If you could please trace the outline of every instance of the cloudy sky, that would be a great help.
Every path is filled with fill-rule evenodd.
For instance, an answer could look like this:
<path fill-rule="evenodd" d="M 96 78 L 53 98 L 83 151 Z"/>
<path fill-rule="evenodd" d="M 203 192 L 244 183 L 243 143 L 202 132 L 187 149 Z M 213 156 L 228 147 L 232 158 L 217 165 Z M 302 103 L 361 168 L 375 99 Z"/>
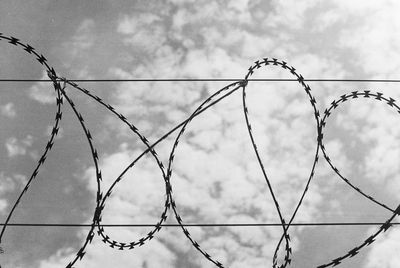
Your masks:
<path fill-rule="evenodd" d="M 285 61 L 306 79 L 399 79 L 400 53 L 398 49 L 400 24 L 398 1 L 259 1 L 255 0 L 195 1 L 172 0 L 164 1 L 58 1 L 42 0 L 27 4 L 20 0 L 0 1 L 0 30 L 4 35 L 17 37 L 44 55 L 60 76 L 70 79 L 200 78 L 243 79 L 253 63 L 266 57 Z M 279 223 L 279 217 L 251 144 L 242 107 L 242 94 L 239 90 L 190 122 L 175 151 L 171 181 L 177 209 L 185 223 Z M 296 82 L 262 82 L 250 81 L 246 89 L 249 118 L 260 155 L 285 219 L 289 220 L 309 178 L 316 149 L 316 123 L 312 106 L 302 86 Z M 393 210 L 398 206 L 400 159 L 400 129 L 397 124 L 398 113 L 394 108 L 374 99 L 358 98 L 340 104 L 328 119 L 324 135 L 326 149 L 332 162 L 350 182 Z M 71 107 L 65 102 L 62 108 L 63 116 L 55 144 L 37 178 L 22 199 L 11 219 L 10 223 L 44 223 L 89 224 L 93 216 L 97 191 L 96 174 L 88 143 Z M 39 160 L 51 132 L 56 111 L 54 90 L 49 82 L 3 82 L 0 87 L 0 223 L 4 221 Z M 152 143 L 192 114 L 203 101 L 230 82 L 225 81 L 153 82 L 81 82 L 77 84 L 99 96 L 121 113 Z M 321 155 L 306 196 L 294 219 L 294 223 L 327 222 L 384 222 L 392 214 L 353 190 L 336 175 Z M 193 247 L 179 227 L 165 227 L 142 247 L 122 251 L 110 248 L 97 235 L 87 248 L 85 257 L 76 263 L 75 267 L 215 267 Z M 24 267 L 49 268 L 66 266 L 84 243 L 89 227 L 18 227 L 8 226 L 1 242 L 0 266 L 5 268 Z M 105 191 L 125 168 L 146 149 L 138 137 L 113 114 L 98 103 L 70 86 L 65 89 L 83 117 L 93 137 L 103 178 L 101 188 Z M 166 197 L 163 176 L 152 156 L 144 156 L 119 182 L 105 205 L 103 224 L 155 224 L 159 220 Z M 200 244 L 201 248 L 226 267 L 270 267 L 276 246 L 282 234 L 282 228 L 268 226 L 228 227 L 187 227 L 192 237 Z M 289 230 L 293 252 L 291 267 L 317 267 L 345 254 L 378 230 L 380 226 L 292 226 Z M 354 257 L 346 260 L 339 267 L 366 268 L 382 267 L 392 268 L 399 264 L 400 230 L 394 226 Z M 321 113 L 343 94 L 358 90 L 371 90 L 400 101 L 400 93 L 395 83 L 307 82 Z M 45 70 L 26 52 L 1 40 L 0 45 L 0 79 L 48 79 Z M 151 227 L 105 227 L 106 234 L 114 240 L 127 243 L 136 241 L 151 231 Z M 255 71 L 252 78 L 295 78 L 289 71 L 275 66 L 265 66 Z M 154 148 L 166 167 L 177 131 Z M 173 213 L 169 211 L 167 223 L 176 223 Z M 280 263 L 284 256 L 282 249 L 277 256 Z"/>

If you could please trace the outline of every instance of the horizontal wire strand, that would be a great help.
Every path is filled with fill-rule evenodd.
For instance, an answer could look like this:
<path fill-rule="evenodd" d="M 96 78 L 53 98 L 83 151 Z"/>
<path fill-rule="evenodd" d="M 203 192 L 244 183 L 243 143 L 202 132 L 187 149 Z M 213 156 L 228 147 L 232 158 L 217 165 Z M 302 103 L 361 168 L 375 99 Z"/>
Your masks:
<path fill-rule="evenodd" d="M 190 223 L 186 224 L 183 224 L 183 226 L 188 227 L 264 227 L 277 227 L 283 225 L 280 223 L 221 223 L 213 224 Z M 382 222 L 336 222 L 316 223 L 311 222 L 309 223 L 291 223 L 290 226 L 367 226 L 382 225 Z M 21 227 L 90 227 L 91 224 L 55 224 L 49 223 L 9 223 L 8 226 Z M 103 224 L 100 226 L 107 227 L 155 227 L 155 224 Z M 163 224 L 159 226 L 166 227 L 182 227 L 178 224 Z M 400 223 L 391 223 L 391 225 L 400 225 Z M 4 223 L 0 223 L 0 227 L 4 225 Z M 284 224 L 287 226 L 288 224 Z"/>

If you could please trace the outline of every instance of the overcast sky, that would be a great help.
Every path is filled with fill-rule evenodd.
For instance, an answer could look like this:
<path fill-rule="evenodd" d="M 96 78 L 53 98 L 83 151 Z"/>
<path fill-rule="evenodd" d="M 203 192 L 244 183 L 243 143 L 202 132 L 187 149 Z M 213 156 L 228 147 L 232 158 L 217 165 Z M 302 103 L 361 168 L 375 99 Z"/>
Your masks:
<path fill-rule="evenodd" d="M 31 3 L 5 0 L 0 2 L 0 32 L 29 44 L 45 56 L 58 75 L 70 79 L 201 78 L 243 79 L 254 62 L 267 57 L 286 62 L 306 79 L 399 79 L 400 53 L 398 49 L 400 24 L 398 1 L 249 1 L 245 0 L 201 1 L 170 0 L 166 1 L 56 1 L 42 0 Z M 242 106 L 242 96 L 239 90 L 190 122 L 176 149 L 171 180 L 175 201 L 184 223 L 279 223 L 279 218 L 250 141 Z M 316 125 L 313 108 L 302 86 L 296 82 L 251 82 L 246 87 L 250 122 L 260 155 L 286 221 L 290 219 L 310 174 L 316 149 Z M 326 149 L 335 166 L 355 185 L 392 209 L 398 207 L 400 146 L 399 112 L 376 99 L 357 98 L 343 103 L 329 117 L 324 135 Z M 65 101 L 60 130 L 48 159 L 11 218 L 11 223 L 90 223 L 94 212 L 97 186 L 95 170 L 87 140 L 71 108 Z M 56 112 L 54 89 L 48 82 L 3 82 L 0 87 L 0 222 L 4 222 L 12 206 L 31 175 L 49 137 Z M 77 83 L 114 106 L 152 143 L 192 114 L 202 102 L 230 82 L 174 82 L 83 82 Z M 122 251 L 110 248 L 97 235 L 87 248 L 85 257 L 76 263 L 75 267 L 215 267 L 193 247 L 180 228 L 166 226 L 142 247 Z M 336 175 L 321 155 L 307 194 L 293 222 L 384 222 L 391 213 L 355 192 Z M 0 257 L 2 268 L 27 267 L 42 268 L 65 267 L 84 243 L 89 227 L 16 227 L 8 226 L 0 245 L 5 251 Z M 103 175 L 102 189 L 106 191 L 118 175 L 146 148 L 137 136 L 112 113 L 71 86 L 67 86 L 66 91 L 84 118 L 99 154 L 99 166 Z M 103 218 L 104 224 L 156 224 L 161 214 L 166 197 L 164 180 L 154 158 L 146 156 L 132 168 L 115 188 L 105 207 Z M 191 235 L 205 251 L 226 267 L 271 267 L 274 250 L 282 234 L 281 227 L 188 227 Z M 289 231 L 293 249 L 292 267 L 316 267 L 345 254 L 378 230 L 379 226 L 292 226 Z M 356 268 L 399 267 L 400 229 L 393 227 L 353 258 L 345 260 L 339 267 Z M 378 92 L 400 101 L 400 92 L 395 83 L 308 82 L 320 113 L 342 95 L 356 90 Z M 0 45 L 0 77 L 10 79 L 48 79 L 45 70 L 26 52 L 1 40 Z M 136 241 L 151 231 L 150 227 L 105 228 L 107 236 L 121 242 Z M 252 78 L 295 78 L 291 73 L 276 66 L 266 66 L 256 70 Z M 166 167 L 177 131 L 155 148 Z M 173 213 L 169 212 L 167 223 L 176 223 Z M 280 250 L 279 261 L 285 255 Z"/>

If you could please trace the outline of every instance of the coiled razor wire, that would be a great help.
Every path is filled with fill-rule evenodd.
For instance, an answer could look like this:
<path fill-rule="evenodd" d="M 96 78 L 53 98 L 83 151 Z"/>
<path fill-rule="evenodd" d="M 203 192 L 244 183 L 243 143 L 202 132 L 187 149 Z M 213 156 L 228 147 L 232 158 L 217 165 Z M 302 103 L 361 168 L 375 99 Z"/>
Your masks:
<path fill-rule="evenodd" d="M 74 82 L 57 75 L 56 71 L 48 63 L 47 59 L 28 44 L 24 44 L 18 38 L 6 36 L 0 33 L 0 41 L 5 41 L 14 46 L 21 48 L 28 54 L 34 57 L 38 63 L 46 69 L 48 76 L 51 80 L 56 94 L 56 108 L 55 117 L 51 133 L 41 156 L 35 168 L 25 186 L 12 207 L 1 230 L 0 237 L 0 253 L 4 253 L 2 240 L 10 220 L 22 198 L 34 181 L 54 144 L 59 128 L 62 117 L 62 106 L 65 99 L 73 111 L 80 124 L 88 143 L 95 168 L 97 185 L 96 198 L 96 205 L 90 227 L 84 242 L 73 258 L 65 267 L 71 268 L 84 257 L 86 248 L 92 241 L 95 235 L 95 228 L 103 242 L 112 248 L 120 250 L 129 250 L 142 246 L 153 238 L 161 229 L 167 218 L 168 212 L 171 208 L 177 221 L 184 234 L 192 244 L 202 255 L 216 266 L 221 268 L 225 266 L 206 251 L 201 246 L 191 235 L 178 211 L 178 206 L 174 200 L 171 181 L 175 152 L 178 147 L 180 139 L 193 119 L 206 110 L 226 98 L 239 89 L 242 89 L 243 111 L 250 140 L 260 168 L 271 195 L 278 214 L 282 231 L 282 235 L 274 251 L 272 262 L 272 268 L 284 268 L 290 266 L 292 251 L 289 230 L 306 194 L 315 172 L 315 168 L 319 158 L 320 148 L 325 159 L 337 175 L 353 189 L 366 198 L 393 213 L 386 222 L 381 225 L 378 230 L 363 242 L 346 253 L 324 264 L 318 266 L 318 268 L 338 266 L 344 260 L 355 256 L 364 248 L 373 243 L 379 234 L 388 230 L 392 225 L 393 219 L 400 214 L 400 205 L 394 209 L 370 196 L 354 185 L 343 175 L 339 171 L 334 165 L 329 157 L 323 141 L 323 132 L 329 117 L 337 107 L 347 101 L 363 98 L 369 98 L 385 103 L 400 113 L 400 108 L 393 98 L 385 96 L 381 93 L 375 93 L 367 90 L 363 91 L 355 91 L 341 96 L 332 102 L 330 107 L 325 110 L 322 118 L 316 106 L 316 100 L 311 93 L 311 88 L 305 82 L 303 76 L 298 73 L 294 67 L 290 66 L 284 61 L 266 58 L 256 62 L 249 69 L 244 79 L 230 84 L 217 91 L 205 100 L 189 117 L 152 144 L 142 135 L 134 124 L 130 123 L 124 115 L 117 112 L 115 108 L 105 102 L 98 96 Z M 316 123 L 317 143 L 314 159 L 309 176 L 304 189 L 293 213 L 288 221 L 284 219 L 278 202 L 262 161 L 252 129 L 249 114 L 249 108 L 246 102 L 246 89 L 249 79 L 256 70 L 265 67 L 281 68 L 289 72 L 299 82 L 308 98 L 312 107 Z M 106 201 L 111 195 L 114 188 L 123 178 L 126 173 L 144 156 L 150 153 L 159 167 L 165 185 L 166 197 L 163 210 L 159 220 L 151 231 L 136 241 L 123 242 L 114 240 L 107 233 L 102 223 L 102 213 L 106 205 Z M 103 106 L 120 120 L 125 123 L 147 148 L 133 161 L 127 166 L 106 191 L 101 188 L 102 176 L 98 163 L 99 159 L 98 152 L 93 144 L 93 139 L 83 117 L 78 110 L 76 106 L 65 90 L 67 85 L 80 91 Z M 154 148 L 172 133 L 179 130 L 171 151 L 166 169 Z M 283 242 L 285 253 L 282 263 L 278 264 L 278 252 Z"/>

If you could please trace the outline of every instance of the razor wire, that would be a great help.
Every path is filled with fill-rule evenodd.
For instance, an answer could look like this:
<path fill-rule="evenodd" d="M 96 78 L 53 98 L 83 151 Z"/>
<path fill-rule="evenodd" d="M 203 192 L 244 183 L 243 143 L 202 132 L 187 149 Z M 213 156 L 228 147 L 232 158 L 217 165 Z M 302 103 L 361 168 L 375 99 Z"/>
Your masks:
<path fill-rule="evenodd" d="M 0 41 L 7 41 L 10 45 L 23 49 L 28 55 L 33 56 L 40 65 L 44 67 L 56 93 L 56 110 L 52 130 L 45 147 L 35 168 L 22 191 L 9 212 L 0 232 L 0 253 L 4 254 L 4 250 L 1 246 L 5 244 L 3 238 L 8 226 L 14 225 L 9 222 L 14 212 L 37 176 L 55 142 L 55 138 L 58 134 L 62 118 L 64 99 L 68 103 L 79 122 L 90 148 L 91 157 L 95 168 L 97 188 L 96 193 L 96 204 L 89 230 L 83 243 L 73 258 L 65 267 L 71 268 L 84 257 L 86 248 L 93 240 L 96 234 L 110 247 L 119 250 L 130 250 L 142 246 L 152 240 L 165 224 L 169 210 L 173 211 L 177 224 L 196 250 L 217 267 L 226 267 L 204 249 L 192 236 L 178 211 L 178 205 L 174 199 L 171 181 L 173 174 L 173 164 L 175 157 L 175 152 L 184 133 L 194 118 L 240 89 L 242 90 L 242 106 L 249 137 L 260 168 L 279 217 L 282 234 L 273 254 L 272 268 L 283 268 L 290 267 L 292 251 L 289 230 L 292 225 L 298 210 L 301 206 L 310 184 L 315 174 L 315 169 L 319 159 L 319 153 L 321 149 L 324 158 L 336 174 L 354 190 L 372 202 L 393 213 L 376 231 L 361 243 L 339 257 L 318 266 L 318 268 L 337 266 L 345 260 L 355 256 L 364 248 L 374 242 L 376 237 L 394 225 L 393 220 L 400 212 L 400 205 L 394 209 L 367 194 L 354 184 L 339 171 L 330 158 L 323 141 L 325 127 L 331 114 L 334 110 L 345 102 L 365 98 L 373 99 L 389 106 L 400 114 L 400 108 L 397 104 L 395 99 L 385 96 L 381 93 L 368 91 L 355 91 L 341 96 L 332 102 L 329 108 L 326 108 L 322 116 L 316 106 L 317 102 L 311 92 L 310 86 L 306 84 L 307 80 L 286 62 L 273 58 L 265 58 L 254 63 L 249 69 L 244 79 L 233 82 L 215 92 L 200 104 L 188 118 L 176 126 L 152 144 L 146 138 L 123 114 L 117 112 L 115 108 L 90 91 L 78 85 L 75 80 L 70 80 L 58 75 L 54 68 L 50 66 L 46 58 L 31 46 L 23 43 L 17 38 L 0 34 Z M 249 81 L 256 80 L 264 81 L 269 79 L 251 79 L 252 75 L 259 69 L 268 67 L 284 69 L 292 75 L 294 79 L 280 79 L 284 81 L 296 81 L 301 85 L 311 104 L 316 124 L 316 130 L 317 138 L 314 159 L 305 187 L 293 213 L 288 220 L 284 218 L 257 147 L 257 143 L 252 131 L 249 109 L 246 100 L 246 88 Z M 105 227 L 102 223 L 102 213 L 116 185 L 123 179 L 125 174 L 144 156 L 150 152 L 160 171 L 165 184 L 165 190 L 166 196 L 163 210 L 157 223 L 153 225 L 153 229 L 144 236 L 134 241 L 127 241 L 123 242 L 115 240 L 107 234 Z M 123 170 L 107 190 L 101 189 L 102 176 L 99 164 L 99 154 L 93 142 L 93 137 L 76 105 L 66 91 L 67 85 L 83 93 L 104 107 L 126 125 L 141 141 L 147 148 Z M 157 153 L 155 147 L 175 131 L 179 131 L 168 157 L 168 166 L 164 166 Z M 283 245 L 285 253 L 282 263 L 278 263 L 278 251 Z"/>

